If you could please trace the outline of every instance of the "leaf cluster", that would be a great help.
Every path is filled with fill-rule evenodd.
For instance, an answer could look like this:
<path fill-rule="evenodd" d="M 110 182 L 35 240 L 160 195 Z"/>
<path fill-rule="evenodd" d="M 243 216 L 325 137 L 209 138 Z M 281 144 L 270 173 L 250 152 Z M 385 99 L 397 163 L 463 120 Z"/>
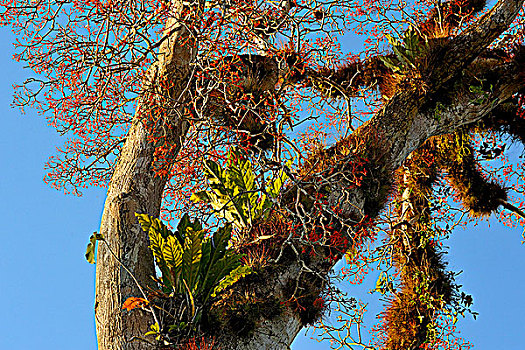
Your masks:
<path fill-rule="evenodd" d="M 394 55 L 386 56 L 379 56 L 387 68 L 391 69 L 394 73 L 404 73 L 412 69 L 416 69 L 418 60 L 428 52 L 429 48 L 428 41 L 424 40 L 411 26 L 404 34 L 400 40 L 396 39 L 389 35 L 385 35 L 392 47 Z"/>
<path fill-rule="evenodd" d="M 192 195 L 191 199 L 195 202 L 201 201 L 210 204 L 216 216 L 225 219 L 236 228 L 243 229 L 251 227 L 255 220 L 267 217 L 272 205 L 277 199 L 284 181 L 288 178 L 282 170 L 264 186 L 259 187 L 255 180 L 256 176 L 251 161 L 245 158 L 238 152 L 234 150 L 228 156 L 229 164 L 225 167 L 211 160 L 206 160 L 204 164 L 204 172 L 211 190 L 200 191 Z"/>
<path fill-rule="evenodd" d="M 253 272 L 250 267 L 242 266 L 240 259 L 244 256 L 227 247 L 231 237 L 232 225 L 228 224 L 220 228 L 212 236 L 205 236 L 201 223 L 197 220 L 191 221 L 187 213 L 182 217 L 175 231 L 171 231 L 162 221 L 146 214 L 135 214 L 138 219 L 143 230 L 149 234 L 150 246 L 157 265 L 161 272 L 161 284 L 164 294 L 179 300 L 186 300 L 186 319 L 181 324 L 185 326 L 190 323 L 196 325 L 200 320 L 206 304 L 220 292 L 231 286 L 240 279 Z"/>

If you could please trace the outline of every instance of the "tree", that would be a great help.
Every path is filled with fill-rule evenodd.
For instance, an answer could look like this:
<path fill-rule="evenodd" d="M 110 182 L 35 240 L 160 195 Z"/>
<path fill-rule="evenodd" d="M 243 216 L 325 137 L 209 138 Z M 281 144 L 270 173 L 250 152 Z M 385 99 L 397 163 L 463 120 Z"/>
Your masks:
<path fill-rule="evenodd" d="M 459 290 L 441 258 L 440 240 L 457 221 L 449 211 L 451 190 L 471 217 L 487 216 L 501 208 L 523 219 L 519 204 L 511 204 L 510 195 L 522 193 L 520 165 L 504 163 L 498 170 L 481 166 L 481 161 L 494 158 L 506 160 L 500 135 L 507 134 L 523 142 L 523 1 L 501 0 L 490 9 L 481 1 L 399 3 L 376 1 L 355 2 L 157 1 L 122 1 L 50 2 L 13 0 L 2 2 L 2 23 L 11 25 L 19 37 L 17 59 L 26 62 L 37 75 L 17 88 L 15 103 L 39 109 L 60 133 L 71 135 L 57 157 L 49 159 L 49 184 L 79 194 L 83 185 L 109 186 L 100 232 L 92 237 L 92 249 L 98 239 L 96 310 L 99 349 L 150 349 L 156 346 L 196 348 L 202 342 L 232 349 L 285 349 L 304 325 L 316 321 L 330 300 L 359 314 L 359 307 L 341 299 L 329 280 L 333 265 L 345 255 L 355 270 L 348 273 L 359 280 L 362 267 L 379 261 L 387 263 L 376 288 L 390 297 L 383 315 L 377 348 L 404 349 L 451 347 L 441 335 L 457 315 L 469 310 L 471 299 Z M 206 248 L 232 258 L 224 277 L 233 280 L 208 298 L 188 287 L 190 270 L 200 263 Z M 366 38 L 359 53 L 345 53 L 339 48 L 342 35 L 351 31 Z M 177 251 L 188 257 L 187 272 L 175 272 Z M 163 213 L 165 219 L 181 219 L 172 233 L 155 218 Z M 366 248 L 376 240 L 379 231 L 386 232 L 385 241 L 369 253 Z M 248 266 L 253 271 L 232 275 L 235 266 Z M 228 249 L 220 247 L 232 229 L 233 238 Z M 154 254 L 163 279 L 155 280 Z M 171 259 L 165 258 L 164 245 L 173 248 Z M 510 178 L 507 188 L 500 183 L 502 175 Z M 206 247 L 202 222 L 210 236 Z M 328 335 L 337 330 L 324 326 Z"/>

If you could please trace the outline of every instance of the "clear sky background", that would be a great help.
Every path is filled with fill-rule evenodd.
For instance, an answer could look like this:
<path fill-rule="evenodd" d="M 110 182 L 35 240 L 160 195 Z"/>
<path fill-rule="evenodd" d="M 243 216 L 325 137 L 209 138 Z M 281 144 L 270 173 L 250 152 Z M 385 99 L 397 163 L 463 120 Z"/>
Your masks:
<path fill-rule="evenodd" d="M 87 263 L 83 257 L 90 233 L 98 231 L 105 195 L 105 190 L 86 190 L 83 197 L 66 196 L 42 182 L 45 161 L 63 141 L 45 121 L 29 109 L 25 115 L 10 107 L 13 83 L 19 83 L 32 74 L 18 63 L 12 61 L 13 48 L 11 44 L 13 37 L 5 28 L 0 28 L 0 107 L 3 131 L 0 140 L 0 299 L 2 303 L 0 314 L 0 350 L 85 350 L 96 349 L 93 306 L 94 302 L 94 266 Z M 524 349 L 525 316 L 525 245 L 521 244 L 522 228 L 508 229 L 492 221 L 490 228 L 484 223 L 470 229 L 457 231 L 448 243 L 451 248 L 448 258 L 452 271 L 465 270 L 459 280 L 466 292 L 474 295 L 474 309 L 480 313 L 477 322 L 469 318 L 458 323 L 464 337 L 475 345 L 473 349 L 482 350 L 504 349 L 511 350 Z M 349 295 L 359 297 L 370 303 L 368 319 L 374 321 L 374 311 L 382 309 L 375 296 L 366 293 L 376 281 L 372 275 L 366 287 L 348 287 Z M 295 350 L 329 349 L 329 344 L 313 341 L 303 331 L 292 347 Z"/>

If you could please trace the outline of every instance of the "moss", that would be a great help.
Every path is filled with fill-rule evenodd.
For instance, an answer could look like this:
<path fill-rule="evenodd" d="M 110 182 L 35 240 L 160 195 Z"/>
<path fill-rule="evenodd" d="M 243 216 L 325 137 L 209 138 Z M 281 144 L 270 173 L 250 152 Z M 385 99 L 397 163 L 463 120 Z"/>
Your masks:
<path fill-rule="evenodd" d="M 471 215 L 475 217 L 480 216 L 488 216 L 498 208 L 502 201 L 507 200 L 507 195 L 505 189 L 497 183 L 487 180 L 480 171 L 474 157 L 474 152 L 467 134 L 460 133 L 453 136 L 443 137 L 439 143 L 441 161 L 448 172 L 448 178 L 450 183 L 465 207 L 469 210 Z"/>
<path fill-rule="evenodd" d="M 393 262 L 399 272 L 400 284 L 397 292 L 390 298 L 388 306 L 382 315 L 386 338 L 386 349 L 395 350 L 417 349 L 434 335 L 433 328 L 436 314 L 451 303 L 453 291 L 451 276 L 445 272 L 445 264 L 442 260 L 442 256 L 433 240 L 435 233 L 432 227 L 431 212 L 429 200 L 432 195 L 432 187 L 438 177 L 438 172 L 441 166 L 436 153 L 439 145 L 439 138 L 434 138 L 426 143 L 412 154 L 398 173 L 399 182 L 398 197 L 399 202 L 409 202 L 409 206 L 398 206 L 397 210 L 399 218 L 411 223 L 407 227 L 396 229 L 391 232 L 393 247 Z"/>
<path fill-rule="evenodd" d="M 387 348 L 391 350 L 402 350 L 414 348 L 426 342 L 433 335 L 429 330 L 433 327 L 435 315 L 451 302 L 453 290 L 450 275 L 445 273 L 445 267 L 440 254 L 435 251 L 433 247 L 427 244 L 426 248 L 415 250 L 410 256 L 410 261 L 405 261 L 402 269 L 400 290 L 390 302 L 389 306 L 384 313 L 383 316 L 388 335 Z"/>
<path fill-rule="evenodd" d="M 420 24 L 420 31 L 425 35 L 429 37 L 444 36 L 449 36 L 453 31 L 461 23 L 466 21 L 484 8 L 486 4 L 486 0 L 463 0 L 461 1 L 451 1 L 441 2 L 429 12 L 427 20 Z"/>
<path fill-rule="evenodd" d="M 497 107 L 481 122 L 475 126 L 474 131 L 481 132 L 487 130 L 491 130 L 508 134 L 515 140 L 525 144 L 525 120 L 519 116 L 519 101 L 517 96 L 508 102 Z"/>
<path fill-rule="evenodd" d="M 239 337 L 248 337 L 255 331 L 258 323 L 262 320 L 270 320 L 282 314 L 283 305 L 274 296 L 265 294 L 252 287 L 263 285 L 273 272 L 271 267 L 262 268 L 257 274 L 252 274 L 237 282 L 236 287 L 229 290 L 222 294 L 220 299 L 213 304 L 207 317 L 205 328 L 207 332 L 211 334 L 218 329 L 225 330 Z"/>
<path fill-rule="evenodd" d="M 324 281 L 318 277 L 310 273 L 303 273 L 298 278 L 298 280 L 294 279 L 287 282 L 284 288 L 284 296 L 287 300 L 286 305 L 294 312 L 298 315 L 303 326 L 312 325 L 319 320 L 322 316 L 326 306 L 321 296 L 321 293 L 325 285 Z"/>

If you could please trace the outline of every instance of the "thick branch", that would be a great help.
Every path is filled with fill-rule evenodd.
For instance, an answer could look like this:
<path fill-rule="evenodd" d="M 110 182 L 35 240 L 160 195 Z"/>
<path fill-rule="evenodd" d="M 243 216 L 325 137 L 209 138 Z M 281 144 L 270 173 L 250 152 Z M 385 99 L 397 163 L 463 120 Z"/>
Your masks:
<path fill-rule="evenodd" d="M 435 55 L 434 60 L 428 67 L 429 79 L 431 86 L 436 89 L 440 87 L 458 74 L 486 49 L 497 38 L 508 28 L 516 17 L 523 5 L 523 0 L 499 0 L 497 4 L 485 15 L 478 20 L 457 36 L 447 42 L 440 50 L 440 54 Z"/>
<path fill-rule="evenodd" d="M 520 83 L 516 73 L 517 69 L 516 65 L 510 64 L 505 67 L 496 68 L 498 78 L 493 84 L 492 93 L 473 93 L 461 84 L 453 91 L 449 91 L 450 101 L 438 109 L 436 102 L 415 100 L 409 93 L 397 94 L 384 109 L 347 139 L 340 142 L 324 152 L 324 156 L 334 156 L 333 162 L 325 162 L 336 169 L 343 169 L 343 173 L 326 184 L 330 188 L 324 190 L 328 196 L 328 207 L 341 208 L 340 219 L 348 225 L 352 226 L 356 219 L 365 215 L 374 217 L 379 209 L 385 205 L 388 193 L 377 189 L 385 186 L 389 189 L 392 179 L 393 173 L 415 149 L 432 136 L 453 132 L 464 125 L 475 123 L 497 106 L 500 102 L 508 99 L 517 91 Z M 262 316 L 254 334 L 243 338 L 237 337 L 231 334 L 218 334 L 219 342 L 232 349 L 286 349 L 286 344 L 290 344 L 303 325 L 295 312 L 287 308 L 283 313 L 276 317 L 270 318 Z M 322 256 L 316 256 L 306 261 L 298 261 L 290 262 L 290 259 L 266 270 L 267 274 L 263 279 L 265 283 L 251 284 L 250 288 L 257 289 L 259 293 L 278 298 L 284 302 L 287 294 L 286 287 L 297 280 L 297 276 L 309 270 L 326 275 L 334 262 L 330 263 Z M 347 179 L 351 177 L 351 168 L 345 167 L 356 155 L 365 156 L 370 160 L 368 176 L 361 187 L 349 186 Z M 353 153 L 343 152 L 350 144 L 358 145 Z"/>

